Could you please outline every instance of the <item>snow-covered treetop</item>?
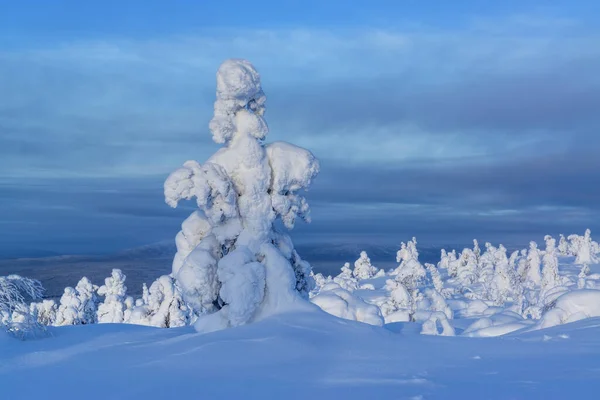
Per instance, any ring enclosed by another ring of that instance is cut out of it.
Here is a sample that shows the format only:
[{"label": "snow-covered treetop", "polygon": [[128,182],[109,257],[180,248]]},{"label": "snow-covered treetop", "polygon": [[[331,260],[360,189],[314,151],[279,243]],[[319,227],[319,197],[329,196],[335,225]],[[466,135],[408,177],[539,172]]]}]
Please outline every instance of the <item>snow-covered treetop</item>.
[{"label": "snow-covered treetop", "polygon": [[[246,129],[259,139],[264,139],[269,130],[262,116],[264,112],[266,97],[261,89],[260,76],[252,64],[246,60],[238,59],[229,59],[222,63],[217,73],[217,99],[214,105],[214,116],[209,125],[215,143],[226,143],[231,140],[235,133],[241,129]],[[239,112],[245,109],[252,112]]]}]

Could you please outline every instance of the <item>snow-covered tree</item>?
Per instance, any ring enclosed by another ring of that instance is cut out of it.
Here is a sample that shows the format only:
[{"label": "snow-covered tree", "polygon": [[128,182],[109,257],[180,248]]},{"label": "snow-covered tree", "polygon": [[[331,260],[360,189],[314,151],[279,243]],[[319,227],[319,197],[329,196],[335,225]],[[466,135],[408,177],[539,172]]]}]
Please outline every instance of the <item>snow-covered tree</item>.
[{"label": "snow-covered tree", "polygon": [[479,275],[479,281],[486,285],[491,285],[494,275],[497,249],[488,242],[486,242],[485,245],[486,251],[480,256]]},{"label": "snow-covered tree", "polygon": [[77,291],[71,287],[66,287],[62,296],[61,297],[55,322],[55,326],[74,325],[81,324],[82,318],[82,305],[80,300],[77,295]]},{"label": "snow-covered tree", "polygon": [[380,305],[381,311],[384,318],[393,313],[401,309],[406,311],[408,316],[408,320],[410,320],[410,316],[414,313],[416,307],[412,296],[408,289],[397,279],[387,279],[384,289],[390,294],[384,303]]},{"label": "snow-covered tree", "polygon": [[0,327],[4,327],[9,334],[20,339],[24,339],[31,335],[36,335],[44,330],[37,321],[37,316],[32,316],[28,306],[24,303],[28,299],[37,299],[41,298],[44,290],[40,282],[36,280],[15,275],[10,275],[6,276],[0,276]]},{"label": "snow-covered tree", "polygon": [[397,253],[396,261],[401,264],[392,272],[392,275],[397,275],[397,279],[410,290],[417,288],[420,282],[422,282],[426,275],[425,269],[418,260],[418,252],[416,248],[416,239],[414,238],[406,244],[402,242],[401,248]]},{"label": "snow-covered tree", "polygon": [[502,305],[511,297],[514,283],[515,283],[514,269],[510,265],[507,255],[507,249],[501,244],[496,251],[495,256],[495,269],[493,285],[493,294],[492,298],[497,305]]},{"label": "snow-covered tree", "polygon": [[425,267],[427,271],[430,274],[432,282],[436,291],[442,294],[444,294],[444,284],[440,274],[438,270],[435,266],[435,265],[429,263],[425,263]]},{"label": "snow-covered tree", "polygon": [[586,279],[590,272],[590,267],[586,264],[584,264],[581,268],[580,272],[578,275],[578,284],[577,282],[578,289],[582,289],[586,288]]},{"label": "snow-covered tree", "polygon": [[275,229],[274,222],[279,218],[287,229],[291,229],[298,218],[309,221],[309,205],[299,191],[307,188],[320,169],[318,161],[309,151],[284,142],[263,143],[269,129],[263,117],[266,97],[262,91],[259,74],[247,60],[232,59],[224,62],[217,71],[217,99],[214,106],[214,116],[209,125],[214,142],[225,145],[203,164],[193,161],[186,162],[183,167],[173,172],[165,182],[165,200],[174,208],[180,200],[195,198],[199,208],[182,225],[182,230],[176,237],[177,251],[173,264],[173,275],[182,289],[185,301],[199,314],[217,312],[218,316],[198,323],[198,328],[214,325],[207,329],[216,329],[248,323],[259,314],[265,315],[277,308],[307,297],[314,284],[310,274],[310,265],[299,257],[289,236]]},{"label": "snow-covered tree", "polygon": [[525,282],[527,275],[528,269],[527,271],[528,266],[527,255],[527,249],[522,249],[519,253],[516,264],[516,268],[517,274],[521,282]]},{"label": "snow-covered tree", "polygon": [[58,306],[54,300],[49,300],[45,299],[40,302],[34,302],[30,304],[30,313],[36,316],[39,324],[46,326],[50,326],[55,324],[57,314],[58,310]]},{"label": "snow-covered tree", "polygon": [[337,284],[343,289],[352,292],[358,288],[358,283],[357,279],[353,275],[353,271],[350,266],[350,263],[345,263],[341,268],[341,273],[337,276],[333,278],[333,282]]},{"label": "snow-covered tree", "polygon": [[366,252],[361,250],[360,256],[354,264],[353,276],[358,279],[370,279],[378,272],[377,268],[371,265],[371,262]]},{"label": "snow-covered tree", "polygon": [[145,282],[144,282],[142,286],[142,296],[141,300],[142,304],[149,304],[149,300],[150,296],[149,290]]},{"label": "snow-covered tree", "polygon": [[559,253],[561,256],[565,256],[569,255],[569,246],[568,242],[563,234],[560,234],[560,238],[558,248]]},{"label": "snow-covered tree", "polygon": [[473,243],[474,245],[473,250],[473,254],[475,258],[477,266],[479,263],[479,261],[481,256],[481,252],[477,239],[473,239]]},{"label": "snow-covered tree", "polygon": [[465,248],[462,252],[460,257],[458,266],[457,271],[457,277],[461,285],[466,286],[470,285],[477,280],[477,258],[473,250]]},{"label": "snow-covered tree", "polygon": [[569,255],[576,256],[577,256],[583,237],[576,234],[572,234],[567,237],[568,241],[568,251]]},{"label": "snow-covered tree", "polygon": [[543,264],[541,286],[542,292],[547,292],[551,289],[559,285],[560,285],[560,279],[558,271],[558,259],[556,254],[555,239],[548,235],[544,238],[546,245],[546,249],[543,256]]},{"label": "snow-covered tree", "polygon": [[149,302],[148,306],[150,310],[150,325],[160,327],[177,327],[187,325],[190,321],[192,316],[191,309],[184,303],[182,294],[175,281],[172,277],[165,275],[156,280],[151,286],[149,290]]},{"label": "snow-covered tree", "polygon": [[449,257],[445,249],[441,249],[441,256],[440,261],[438,264],[438,268],[441,269],[448,269],[449,265]]},{"label": "snow-covered tree", "polygon": [[588,228],[585,232],[584,236],[579,238],[578,243],[577,255],[575,263],[582,265],[585,264],[594,264],[598,262],[595,258],[595,254],[592,254],[592,243],[591,232]]},{"label": "snow-covered tree", "polygon": [[113,269],[110,277],[105,278],[105,284],[98,289],[98,294],[105,297],[104,301],[97,307],[97,319],[99,323],[122,323],[124,320],[124,312],[126,308],[125,304],[127,287],[125,285],[126,276],[118,269]]},{"label": "snow-covered tree", "polygon": [[96,293],[98,289],[98,286],[92,284],[90,280],[86,277],[83,277],[77,284],[75,288],[80,304],[81,324],[92,324],[97,322],[97,311],[98,299]]},{"label": "snow-covered tree", "polygon": [[531,241],[527,257],[527,262],[526,285],[529,287],[539,286],[541,283],[541,277],[540,266],[541,262],[540,257],[540,252],[537,246],[537,242]]}]

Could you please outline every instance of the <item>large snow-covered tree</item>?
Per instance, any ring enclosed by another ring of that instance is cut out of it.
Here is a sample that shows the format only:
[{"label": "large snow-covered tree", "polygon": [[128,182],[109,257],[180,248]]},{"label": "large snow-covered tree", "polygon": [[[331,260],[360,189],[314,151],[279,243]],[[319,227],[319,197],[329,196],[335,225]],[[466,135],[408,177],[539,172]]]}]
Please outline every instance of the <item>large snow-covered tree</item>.
[{"label": "large snow-covered tree", "polygon": [[261,87],[260,76],[249,61],[231,58],[221,65],[217,73],[217,99],[214,105],[214,116],[209,125],[214,141],[224,146],[203,164],[190,160],[169,176],[164,185],[165,201],[174,208],[180,200],[196,198],[198,209],[183,222],[182,229],[176,237],[177,253],[174,259],[172,272],[183,292],[184,298],[197,314],[218,312],[218,316],[199,320],[198,329],[209,324],[214,329],[246,324],[261,313],[265,313],[307,297],[314,284],[310,265],[300,258],[287,234],[274,226],[278,219],[290,230],[298,218],[309,221],[309,205],[299,191],[307,188],[319,170],[319,163],[310,151],[285,142],[263,143],[268,131],[264,115],[266,98]]}]

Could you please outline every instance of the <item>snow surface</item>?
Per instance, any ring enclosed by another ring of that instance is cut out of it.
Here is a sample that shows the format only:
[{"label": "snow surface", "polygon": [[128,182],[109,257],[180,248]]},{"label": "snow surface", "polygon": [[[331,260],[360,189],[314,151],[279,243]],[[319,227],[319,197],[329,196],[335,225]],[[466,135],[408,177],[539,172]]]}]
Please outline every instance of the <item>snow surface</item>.
[{"label": "snow surface", "polygon": [[421,399],[593,398],[600,388],[600,317],[548,329],[504,337],[480,339],[419,335],[420,324],[396,323],[385,328],[343,320],[317,310],[273,316],[254,324],[208,334],[197,334],[192,327],[162,329],[120,324],[103,324],[50,328],[51,338],[21,342],[0,334],[0,383],[3,399],[61,398],[66,399],[133,399],[198,398],[221,399],[241,398],[384,399]]}]

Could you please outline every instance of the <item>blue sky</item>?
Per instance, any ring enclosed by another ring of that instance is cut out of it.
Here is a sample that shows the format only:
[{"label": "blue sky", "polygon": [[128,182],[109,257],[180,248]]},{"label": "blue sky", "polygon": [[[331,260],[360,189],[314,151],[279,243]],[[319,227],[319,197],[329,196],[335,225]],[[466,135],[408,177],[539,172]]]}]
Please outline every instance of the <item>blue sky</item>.
[{"label": "blue sky", "polygon": [[308,196],[313,208],[313,225],[296,227],[296,241],[397,243],[415,234],[425,243],[458,243],[473,238],[518,243],[550,234],[600,230],[600,134],[600,50],[599,7],[595,2],[499,1],[359,1],[245,2],[189,1],[17,2],[0,0],[0,253],[46,250],[61,253],[100,253],[172,238],[189,209],[171,210],[162,200],[162,183],[167,174],[188,159],[204,160],[217,149],[207,129],[214,98],[214,72],[223,58],[238,57],[250,59],[261,73],[268,102],[269,140],[287,140],[311,149],[322,161],[322,172]]}]

